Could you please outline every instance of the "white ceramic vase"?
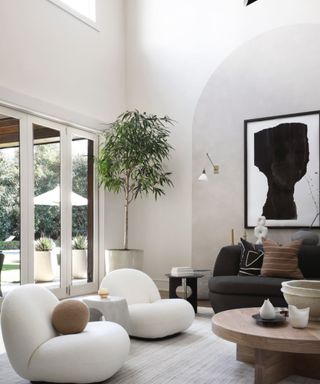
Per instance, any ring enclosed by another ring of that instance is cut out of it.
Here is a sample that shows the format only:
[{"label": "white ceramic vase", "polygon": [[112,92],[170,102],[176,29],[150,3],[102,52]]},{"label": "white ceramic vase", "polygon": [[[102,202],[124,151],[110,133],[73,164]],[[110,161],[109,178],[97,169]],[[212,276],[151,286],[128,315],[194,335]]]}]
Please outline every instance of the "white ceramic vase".
[{"label": "white ceramic vase", "polygon": [[276,316],[276,314],[274,306],[272,304],[269,299],[266,299],[263,304],[259,311],[261,319],[267,319],[265,320],[274,319]]},{"label": "white ceramic vase", "polygon": [[309,307],[307,308],[299,309],[295,306],[294,305],[290,305],[288,306],[289,310],[289,320],[292,327],[297,328],[306,328],[308,324],[310,308]]}]

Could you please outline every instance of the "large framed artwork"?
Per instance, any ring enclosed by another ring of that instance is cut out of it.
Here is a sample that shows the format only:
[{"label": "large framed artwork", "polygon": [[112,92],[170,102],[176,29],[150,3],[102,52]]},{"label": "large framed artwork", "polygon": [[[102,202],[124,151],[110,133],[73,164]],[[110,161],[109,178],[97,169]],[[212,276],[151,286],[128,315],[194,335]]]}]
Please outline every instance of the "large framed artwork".
[{"label": "large framed artwork", "polygon": [[320,228],[319,205],[319,139],[320,111],[313,111],[304,113],[246,120],[244,129],[245,135],[245,228],[256,227],[258,217],[262,215],[266,217],[268,227],[285,228],[296,228],[309,227]]}]

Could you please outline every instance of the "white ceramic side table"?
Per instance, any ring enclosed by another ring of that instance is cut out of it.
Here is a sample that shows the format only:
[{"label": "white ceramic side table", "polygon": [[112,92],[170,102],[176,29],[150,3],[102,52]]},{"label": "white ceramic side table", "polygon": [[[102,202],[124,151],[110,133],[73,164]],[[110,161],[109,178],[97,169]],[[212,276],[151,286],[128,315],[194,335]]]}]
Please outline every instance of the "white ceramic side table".
[{"label": "white ceramic side table", "polygon": [[105,320],[114,322],[120,324],[128,333],[129,327],[129,317],[128,306],[126,300],[122,297],[112,296],[108,296],[108,298],[103,299],[98,295],[83,297],[82,301],[87,304],[90,310],[94,310],[99,311],[102,316],[104,316]]}]

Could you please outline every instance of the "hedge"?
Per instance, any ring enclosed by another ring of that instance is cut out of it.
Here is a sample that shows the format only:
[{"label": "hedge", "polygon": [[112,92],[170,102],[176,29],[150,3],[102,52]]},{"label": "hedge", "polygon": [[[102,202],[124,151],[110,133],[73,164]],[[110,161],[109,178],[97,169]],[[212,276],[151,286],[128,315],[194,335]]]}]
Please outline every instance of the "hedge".
[{"label": "hedge", "polygon": [[0,250],[16,250],[20,249],[20,242],[18,241],[10,241],[6,242],[4,241],[0,241]]}]

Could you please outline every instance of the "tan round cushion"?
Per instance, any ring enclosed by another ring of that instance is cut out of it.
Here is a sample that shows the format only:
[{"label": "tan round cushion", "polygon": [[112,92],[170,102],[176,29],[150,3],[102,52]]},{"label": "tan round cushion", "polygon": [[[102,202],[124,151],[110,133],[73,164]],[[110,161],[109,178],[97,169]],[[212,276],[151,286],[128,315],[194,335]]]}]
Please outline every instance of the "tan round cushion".
[{"label": "tan round cushion", "polygon": [[89,320],[89,310],[86,304],[78,300],[66,300],[59,303],[54,309],[52,315],[52,325],[59,333],[64,334],[74,334],[82,332],[86,326]]}]

